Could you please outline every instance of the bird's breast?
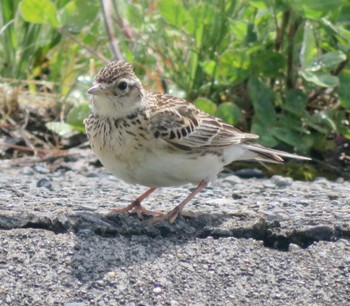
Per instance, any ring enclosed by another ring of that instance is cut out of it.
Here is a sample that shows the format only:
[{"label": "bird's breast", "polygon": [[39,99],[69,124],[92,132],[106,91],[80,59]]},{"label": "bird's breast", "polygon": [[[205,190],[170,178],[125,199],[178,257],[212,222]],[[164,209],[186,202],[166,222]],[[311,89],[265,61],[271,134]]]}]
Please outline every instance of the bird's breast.
[{"label": "bird's breast", "polygon": [[153,136],[147,132],[147,124],[143,119],[136,116],[124,119],[115,119],[91,116],[84,122],[91,147],[103,165],[111,172],[127,182],[134,183],[133,174],[133,169],[143,162],[144,154],[152,144]]}]

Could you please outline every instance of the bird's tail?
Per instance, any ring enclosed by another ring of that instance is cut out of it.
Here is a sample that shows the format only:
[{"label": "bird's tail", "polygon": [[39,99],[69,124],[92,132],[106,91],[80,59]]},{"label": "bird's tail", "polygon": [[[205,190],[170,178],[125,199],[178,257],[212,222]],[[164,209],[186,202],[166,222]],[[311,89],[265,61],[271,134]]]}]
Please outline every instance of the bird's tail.
[{"label": "bird's tail", "polygon": [[269,148],[257,144],[246,143],[241,145],[248,150],[257,154],[257,156],[255,160],[272,163],[281,163],[284,161],[282,157],[290,158],[294,159],[303,160],[311,160],[311,158],[289,153],[282,151]]}]

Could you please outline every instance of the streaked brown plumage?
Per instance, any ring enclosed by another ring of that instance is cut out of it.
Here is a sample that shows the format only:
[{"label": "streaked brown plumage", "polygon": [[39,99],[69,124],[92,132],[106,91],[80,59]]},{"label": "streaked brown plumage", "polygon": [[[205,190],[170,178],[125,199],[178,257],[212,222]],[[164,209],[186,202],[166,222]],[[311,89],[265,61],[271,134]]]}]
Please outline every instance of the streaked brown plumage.
[{"label": "streaked brown plumage", "polygon": [[308,158],[264,147],[253,142],[259,136],[243,132],[217,118],[204,113],[185,100],[168,95],[144,90],[140,81],[133,72],[132,65],[126,62],[119,61],[110,63],[100,70],[95,79],[94,86],[87,92],[94,95],[92,111],[89,118],[85,120],[86,131],[92,148],[105,167],[118,177],[129,183],[145,185],[152,188],[123,210],[128,211],[135,208],[139,213],[149,213],[139,203],[158,187],[167,186],[174,186],[190,183],[198,184],[197,188],[179,205],[167,214],[155,217],[152,221],[158,221],[166,219],[173,222],[179,214],[183,214],[182,209],[189,200],[209,183],[214,180],[223,167],[233,161],[250,159],[269,162],[282,162],[284,157],[307,160]]}]

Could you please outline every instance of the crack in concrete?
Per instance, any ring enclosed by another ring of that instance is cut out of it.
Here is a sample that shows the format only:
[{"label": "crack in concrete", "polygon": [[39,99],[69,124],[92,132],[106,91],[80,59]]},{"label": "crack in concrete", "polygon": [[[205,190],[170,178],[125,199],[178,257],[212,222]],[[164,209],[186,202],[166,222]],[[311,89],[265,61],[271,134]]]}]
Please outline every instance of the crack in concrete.
[{"label": "crack in concrete", "polygon": [[104,214],[84,212],[76,212],[66,215],[62,214],[49,216],[30,213],[10,213],[0,214],[0,229],[7,230],[21,228],[30,228],[48,230],[57,234],[72,231],[78,234],[83,233],[89,233],[104,236],[116,236],[121,235],[129,237],[135,235],[145,235],[151,237],[175,237],[181,239],[205,238],[212,237],[216,239],[230,237],[259,240],[265,242],[263,246],[287,252],[291,243],[303,248],[307,248],[316,241],[336,241],[342,238],[350,239],[350,225],[325,225],[305,226],[298,228],[282,228],[278,221],[269,222],[263,217],[258,218],[243,214],[205,214],[193,219],[186,219],[180,218],[173,224],[162,222],[154,225],[140,221],[134,216],[126,214]]}]

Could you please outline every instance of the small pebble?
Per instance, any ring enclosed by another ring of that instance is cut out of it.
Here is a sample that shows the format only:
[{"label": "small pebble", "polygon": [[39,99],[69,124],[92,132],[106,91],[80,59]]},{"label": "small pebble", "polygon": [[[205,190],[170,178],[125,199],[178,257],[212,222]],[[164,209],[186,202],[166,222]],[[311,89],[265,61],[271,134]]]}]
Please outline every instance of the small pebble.
[{"label": "small pebble", "polygon": [[32,168],[37,172],[43,174],[48,174],[50,172],[48,168],[46,166],[40,165],[36,165]]},{"label": "small pebble", "polygon": [[271,179],[272,180],[270,181],[278,187],[284,187],[292,185],[293,179],[289,177],[283,177],[278,175],[274,175]]},{"label": "small pebble", "polygon": [[235,175],[242,178],[259,178],[263,177],[263,172],[260,170],[255,168],[253,169],[241,169],[234,172]]},{"label": "small pebble", "polygon": [[342,177],[340,177],[336,179],[336,182],[339,183],[344,183],[344,178]]},{"label": "small pebble", "polygon": [[223,180],[223,182],[229,183],[233,185],[237,184],[242,182],[241,178],[237,177],[239,176],[233,175],[232,175],[225,177]]},{"label": "small pebble", "polygon": [[116,274],[114,271],[110,271],[112,272],[108,272],[107,275],[108,278],[115,278]]},{"label": "small pebble", "polygon": [[302,249],[301,248],[301,247],[296,244],[292,243],[290,243],[288,249],[289,252],[296,252]]},{"label": "small pebble", "polygon": [[160,294],[162,292],[162,288],[158,286],[157,286],[153,289],[153,293],[158,294]]},{"label": "small pebble", "polygon": [[339,198],[339,195],[334,193],[330,194],[328,194],[328,198],[331,200],[335,200]]},{"label": "small pebble", "polygon": [[95,172],[90,172],[86,174],[86,177],[95,178],[93,177],[98,177],[98,174]]},{"label": "small pebble", "polygon": [[51,182],[48,179],[44,178],[41,179],[37,182],[36,187],[42,188],[42,187],[46,188],[50,190],[54,190],[53,189]]},{"label": "small pebble", "polygon": [[267,183],[264,184],[264,187],[267,188],[274,188],[276,185],[272,183],[267,182]]},{"label": "small pebble", "polygon": [[34,174],[34,170],[30,167],[24,167],[21,172],[21,174],[30,176]]}]

